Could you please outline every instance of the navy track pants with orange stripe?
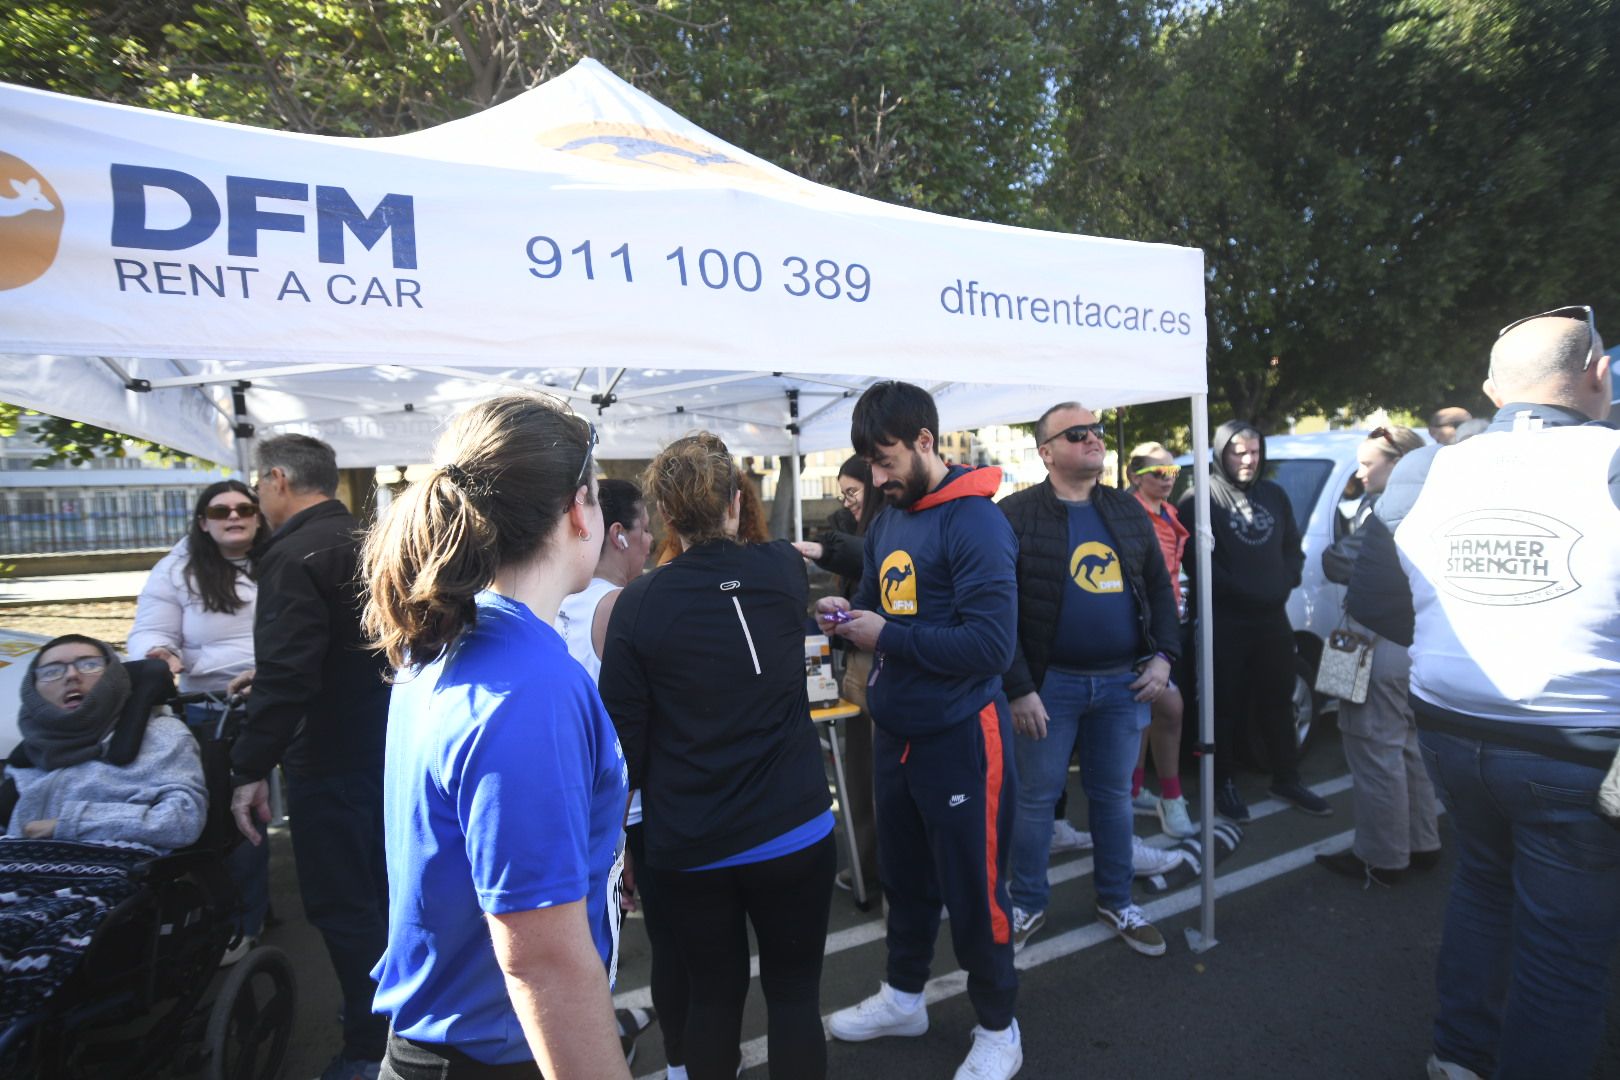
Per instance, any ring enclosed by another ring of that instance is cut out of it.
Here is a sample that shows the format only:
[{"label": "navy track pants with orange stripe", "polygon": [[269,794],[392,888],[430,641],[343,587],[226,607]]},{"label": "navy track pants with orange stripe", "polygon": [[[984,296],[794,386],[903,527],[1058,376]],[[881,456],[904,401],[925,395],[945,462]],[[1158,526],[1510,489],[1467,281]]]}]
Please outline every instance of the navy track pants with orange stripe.
[{"label": "navy track pants with orange stripe", "polygon": [[1013,1020],[1016,991],[1007,873],[1017,790],[1009,708],[1001,695],[977,716],[931,736],[901,738],[877,728],[874,733],[874,779],[880,873],[889,903],[887,980],[896,990],[921,993],[928,979],[943,903],[950,915],[950,930],[957,960],[968,975],[968,995],[983,1028],[1004,1030]]}]

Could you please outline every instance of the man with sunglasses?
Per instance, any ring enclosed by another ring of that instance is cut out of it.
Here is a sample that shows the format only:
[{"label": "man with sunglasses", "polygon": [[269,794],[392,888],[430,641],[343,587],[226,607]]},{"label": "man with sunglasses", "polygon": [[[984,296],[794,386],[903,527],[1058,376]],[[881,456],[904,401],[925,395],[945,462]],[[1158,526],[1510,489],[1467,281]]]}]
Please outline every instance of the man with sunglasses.
[{"label": "man with sunglasses", "polygon": [[1439,956],[1431,1077],[1589,1076],[1603,1034],[1611,961],[1620,938],[1620,834],[1595,812],[1595,795],[1620,743],[1620,434],[1601,421],[1611,402],[1612,373],[1589,306],[1558,308],[1510,324],[1498,333],[1483,390],[1499,408],[1486,432],[1458,444],[1412,451],[1396,467],[1368,523],[1346,600],[1350,615],[1387,639],[1411,646],[1410,698],[1425,764],[1453,823],[1458,858]]},{"label": "man with sunglasses", "polygon": [[1095,853],[1096,914],[1133,949],[1150,957],[1164,954],[1165,940],[1132,901],[1133,851],[1132,775],[1152,702],[1166,689],[1179,645],[1179,618],[1168,572],[1151,519],[1133,495],[1099,484],[1106,450],[1103,425],[1080,403],[1067,402],[1051,407],[1036,423],[1037,449],[1049,475],[1042,483],[1006,497],[1000,505],[1018,539],[1018,645],[1004,681],[1012,711],[1019,779],[1018,812],[1013,835],[1011,893],[1016,944],[1021,947],[1043,923],[1050,892],[1047,876],[1054,806],[1066,786],[1069,758],[1078,749]]},{"label": "man with sunglasses", "polygon": [[273,534],[257,564],[258,592],[254,631],[255,664],[247,715],[232,748],[233,815],[242,834],[256,846],[270,817],[268,775],[280,762],[286,780],[292,841],[305,915],[323,936],[343,997],[343,1047],[323,1074],[323,1080],[377,1077],[387,1038],[387,1019],[371,1012],[375,986],[369,972],[386,948],[387,886],[382,841],[383,744],[389,698],[388,669],[380,654],[366,649],[359,622],[362,598],[357,578],[358,524],[335,494],[339,478],[334,451],[326,442],[290,433],[261,441],[256,448],[260,508]]},{"label": "man with sunglasses", "polygon": [[[1286,608],[1290,592],[1301,583],[1304,558],[1300,534],[1289,497],[1281,486],[1265,478],[1265,438],[1253,424],[1234,420],[1218,428],[1213,439],[1210,500],[1212,612],[1197,614],[1214,622],[1215,808],[1221,816],[1242,824],[1251,816],[1234,778],[1231,753],[1247,720],[1258,725],[1272,777],[1269,793],[1308,814],[1325,817],[1333,812],[1328,803],[1301,782],[1291,700],[1295,677],[1295,643]],[[1194,493],[1189,489],[1178,503],[1178,514],[1188,531],[1196,531]],[[1189,575],[1195,571],[1190,547],[1184,558]]]}]

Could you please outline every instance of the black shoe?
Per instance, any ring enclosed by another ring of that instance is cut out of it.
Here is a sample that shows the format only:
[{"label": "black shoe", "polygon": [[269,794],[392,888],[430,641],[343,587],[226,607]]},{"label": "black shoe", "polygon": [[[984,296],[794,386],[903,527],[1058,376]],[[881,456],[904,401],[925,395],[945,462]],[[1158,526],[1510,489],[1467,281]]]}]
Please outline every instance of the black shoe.
[{"label": "black shoe", "polygon": [[1349,849],[1329,854],[1318,854],[1315,858],[1316,863],[1331,871],[1347,877],[1387,886],[1391,886],[1399,882],[1404,874],[1403,869],[1383,869],[1372,867],[1367,864]]},{"label": "black shoe", "polygon": [[1332,808],[1325,800],[1297,781],[1274,783],[1268,791],[1271,795],[1291,804],[1298,810],[1316,816],[1331,816],[1333,812]]},{"label": "black shoe", "polygon": [[636,1042],[640,1034],[657,1021],[656,1012],[651,1008],[622,1008],[616,1010],[615,1014],[621,1045],[627,1064],[633,1064],[636,1054]]},{"label": "black shoe", "polygon": [[1242,824],[1250,822],[1250,813],[1233,780],[1227,779],[1218,786],[1214,800],[1217,813],[1228,820]]},{"label": "black shoe", "polygon": [[1409,868],[1418,871],[1426,871],[1433,868],[1439,863],[1441,856],[1441,850],[1438,848],[1420,851],[1411,851],[1409,858]]}]

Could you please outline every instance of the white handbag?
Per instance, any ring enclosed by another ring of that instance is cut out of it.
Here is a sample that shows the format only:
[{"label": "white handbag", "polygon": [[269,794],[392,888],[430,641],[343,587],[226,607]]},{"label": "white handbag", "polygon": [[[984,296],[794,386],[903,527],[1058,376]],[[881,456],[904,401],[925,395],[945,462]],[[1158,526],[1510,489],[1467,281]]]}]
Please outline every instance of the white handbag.
[{"label": "white handbag", "polygon": [[1322,694],[1355,704],[1365,704],[1369,688],[1373,650],[1372,638],[1348,628],[1348,624],[1343,624],[1329,635],[1321,657],[1314,688]]}]

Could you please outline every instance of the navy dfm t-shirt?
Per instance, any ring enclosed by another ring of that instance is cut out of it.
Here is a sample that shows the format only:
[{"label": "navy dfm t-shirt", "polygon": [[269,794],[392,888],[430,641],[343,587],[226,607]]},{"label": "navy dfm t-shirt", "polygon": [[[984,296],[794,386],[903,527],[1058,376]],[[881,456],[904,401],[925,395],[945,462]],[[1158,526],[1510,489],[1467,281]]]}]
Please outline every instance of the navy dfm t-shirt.
[{"label": "navy dfm t-shirt", "polygon": [[1128,665],[1134,662],[1140,636],[1135,600],[1125,578],[1111,537],[1093,504],[1062,501],[1068,513],[1069,551],[1066,580],[1061,596],[1058,632],[1054,641],[1051,663],[1060,667],[1087,669]]}]

